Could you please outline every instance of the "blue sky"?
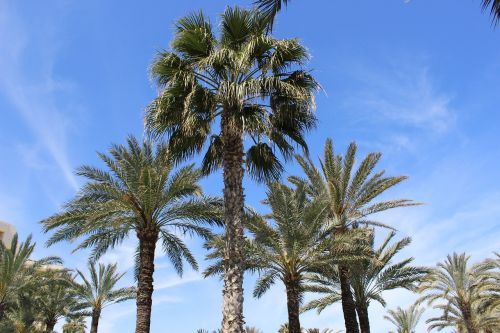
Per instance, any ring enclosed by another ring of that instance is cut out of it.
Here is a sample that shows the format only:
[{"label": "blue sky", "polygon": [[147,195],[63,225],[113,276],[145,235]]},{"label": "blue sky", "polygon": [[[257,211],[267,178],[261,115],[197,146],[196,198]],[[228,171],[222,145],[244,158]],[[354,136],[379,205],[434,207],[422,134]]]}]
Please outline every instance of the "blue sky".
[{"label": "blue sky", "polygon": [[[312,153],[318,156],[327,137],[333,137],[337,151],[344,151],[349,141],[358,141],[361,155],[371,151],[381,151],[385,154],[380,166],[389,173],[410,175],[410,179],[390,193],[390,197],[407,197],[426,203],[423,207],[397,210],[380,216],[381,220],[397,227],[400,237],[413,235],[413,244],[400,256],[414,256],[419,264],[434,264],[453,251],[467,251],[476,261],[500,249],[500,179],[498,175],[500,156],[500,28],[492,29],[489,17],[480,10],[479,0],[414,0],[356,1],[296,0],[278,18],[275,34],[281,37],[299,37],[312,53],[310,66],[326,91],[317,97],[319,127],[307,137]],[[87,253],[71,254],[72,244],[60,244],[45,250],[42,245],[48,236],[41,233],[40,220],[56,212],[62,203],[72,197],[83,181],[73,175],[73,169],[82,164],[100,164],[94,152],[106,150],[111,143],[122,143],[128,133],[142,136],[142,111],[155,94],[155,88],[148,78],[147,69],[156,51],[168,47],[176,18],[202,8],[214,21],[227,4],[249,5],[251,1],[134,1],[64,0],[30,1],[0,0],[0,219],[13,223],[23,238],[32,233],[38,243],[37,256],[52,254],[63,256],[68,267],[84,268]],[[217,279],[203,280],[197,272],[187,272],[182,280],[176,277],[170,265],[159,253],[156,272],[152,332],[195,332],[197,328],[216,328],[220,321],[221,285]],[[285,294],[279,285],[258,301],[251,298],[254,276],[245,281],[246,293],[245,315],[248,323],[272,333],[286,320]],[[103,332],[134,332],[134,303],[128,302],[104,311],[101,327]],[[313,312],[302,315],[303,326],[340,329],[343,325],[339,306],[335,306],[318,316]],[[134,244],[133,238],[104,257],[103,261],[118,261],[121,270],[131,270]],[[370,309],[374,332],[388,331],[391,326],[382,319],[385,309],[374,304]],[[387,294],[389,308],[409,305],[416,297],[406,292],[395,291]],[[263,195],[263,188],[247,180],[245,187],[249,204],[257,206]],[[222,185],[219,174],[204,180],[207,193],[220,194]],[[201,264],[204,253],[198,240],[188,240]],[[288,173],[299,172],[293,165],[288,165]]]}]

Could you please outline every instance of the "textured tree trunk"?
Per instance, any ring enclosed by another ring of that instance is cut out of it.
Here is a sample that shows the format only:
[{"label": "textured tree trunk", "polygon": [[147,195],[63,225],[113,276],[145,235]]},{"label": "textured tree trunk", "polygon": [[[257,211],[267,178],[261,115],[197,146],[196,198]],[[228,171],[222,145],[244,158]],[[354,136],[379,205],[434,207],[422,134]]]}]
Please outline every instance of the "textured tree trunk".
[{"label": "textured tree trunk", "polygon": [[244,205],[243,180],[244,171],[243,168],[243,147],[242,126],[230,120],[230,110],[224,110],[222,120],[223,162],[224,196],[224,218],[226,231],[225,236],[224,271],[223,308],[222,333],[243,333],[244,318],[243,315],[243,259],[244,231],[242,222]]},{"label": "textured tree trunk", "polygon": [[370,333],[370,325],[369,320],[368,309],[365,305],[361,304],[356,304],[356,309],[358,314],[360,329],[361,333]]},{"label": "textured tree trunk", "polygon": [[5,312],[5,304],[4,302],[0,302],[0,321],[4,318]]},{"label": "textured tree trunk", "polygon": [[301,333],[301,328],[299,316],[300,310],[300,305],[299,298],[300,294],[299,287],[296,283],[291,282],[287,282],[286,285],[287,298],[288,320],[288,333]]},{"label": "textured tree trunk", "polygon": [[471,311],[469,306],[466,306],[464,310],[464,308],[462,308],[462,312],[464,321],[467,331],[467,333],[478,333],[478,332],[474,326],[472,318]]},{"label": "textured tree trunk", "polygon": [[359,329],[357,319],[356,308],[352,292],[350,286],[350,277],[349,268],[344,265],[340,265],[339,268],[340,278],[342,307],[346,330],[346,333],[359,333]]},{"label": "textured tree trunk", "polygon": [[57,321],[53,319],[49,319],[45,321],[46,329],[46,333],[50,333],[54,332],[54,328],[57,322]]},{"label": "textured tree trunk", "polygon": [[90,333],[97,333],[98,331],[98,325],[100,317],[101,311],[98,309],[93,309],[92,314],[91,324]]},{"label": "textured tree trunk", "polygon": [[136,328],[135,333],[150,333],[150,328],[153,287],[154,259],[155,249],[158,238],[158,230],[143,230],[145,231],[138,231],[140,258],[136,305],[137,305]]}]

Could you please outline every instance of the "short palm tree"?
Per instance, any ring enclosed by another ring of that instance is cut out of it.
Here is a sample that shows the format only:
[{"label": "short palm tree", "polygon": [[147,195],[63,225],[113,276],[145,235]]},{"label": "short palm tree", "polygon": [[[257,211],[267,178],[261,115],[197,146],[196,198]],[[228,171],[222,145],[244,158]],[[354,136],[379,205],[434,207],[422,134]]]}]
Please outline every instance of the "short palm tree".
[{"label": "short palm tree", "polygon": [[302,67],[308,59],[308,51],[295,39],[277,39],[267,35],[266,19],[259,11],[228,7],[221,17],[220,32],[218,37],[202,13],[193,14],[178,20],[171,50],[159,53],[151,68],[151,73],[160,88],[159,96],[152,102],[146,113],[145,120],[146,126],[153,135],[166,135],[171,150],[183,159],[204,151],[203,168],[206,173],[223,168],[224,191],[225,251],[222,331],[226,333],[243,333],[243,282],[244,234],[242,221],[244,208],[243,180],[245,169],[257,180],[276,179],[284,168],[276,155],[278,151],[286,158],[291,157],[297,144],[305,148],[304,133],[315,126],[316,120],[312,112],[314,92],[319,88],[313,77]]},{"label": "short palm tree", "polygon": [[95,263],[91,262],[88,265],[88,270],[91,278],[87,278],[81,271],[77,270],[77,274],[83,282],[74,285],[77,296],[80,300],[80,305],[84,308],[91,310],[91,324],[90,333],[97,333],[99,321],[102,309],[112,304],[118,303],[135,298],[136,292],[135,288],[131,287],[125,288],[114,288],[125,273],[117,273],[117,264],[108,264],[110,265],[99,264],[97,268]]},{"label": "short palm tree", "polygon": [[[364,158],[356,169],[354,168],[357,148],[356,143],[350,143],[345,156],[334,154],[332,139],[328,139],[325,144],[323,160],[320,161],[321,168],[317,168],[308,155],[302,156],[297,156],[297,160],[306,175],[306,179],[299,177],[288,177],[291,182],[297,184],[304,184],[310,196],[323,198],[328,201],[328,219],[325,220],[332,231],[332,237],[337,237],[359,226],[366,225],[388,227],[382,223],[369,219],[373,214],[399,207],[417,205],[413,201],[405,199],[392,200],[373,202],[384,192],[405,180],[406,176],[385,176],[385,171],[373,172],[381,157],[381,153],[370,153]],[[346,329],[346,333],[358,333],[359,329],[356,314],[356,306],[350,286],[351,275],[348,263],[340,263],[338,268],[339,274],[342,307]]]},{"label": "short palm tree", "polygon": [[[396,234],[392,231],[377,249],[374,246],[374,232],[369,232],[367,240],[368,244],[373,250],[373,255],[371,258],[361,259],[350,265],[352,275],[351,282],[352,291],[354,295],[358,317],[360,322],[360,329],[362,333],[370,333],[370,328],[368,310],[371,301],[377,301],[383,306],[387,305],[382,295],[385,291],[400,288],[414,291],[418,282],[422,280],[428,271],[427,269],[409,265],[414,258],[409,258],[393,264],[394,256],[410,243],[410,238],[405,238],[391,245],[391,241]],[[327,307],[340,300],[340,279],[338,269],[334,269],[329,275],[315,275],[311,280],[317,284],[312,288],[315,292],[324,293],[324,297],[310,302],[303,307],[303,310],[317,309],[319,313]]]},{"label": "short palm tree", "polygon": [[34,261],[29,259],[33,252],[36,244],[32,242],[31,234],[24,242],[20,242],[16,233],[8,246],[0,242],[0,320],[2,319],[10,302],[15,302],[18,294],[32,281],[35,273],[41,267],[50,264],[61,263],[60,259],[56,257],[49,257]]},{"label": "short palm tree", "polygon": [[442,311],[441,316],[432,318],[426,321],[430,324],[429,329],[437,328],[456,327],[461,328],[468,333],[479,333],[485,326],[500,328],[498,317],[490,318],[480,311],[483,305],[490,301],[495,294],[498,298],[498,271],[494,271],[495,266],[490,260],[470,266],[468,265],[469,257],[465,253],[459,254],[454,253],[453,255],[448,255],[446,260],[430,272],[420,287],[420,291],[426,293],[419,301],[428,301],[429,305],[435,304],[434,308]]},{"label": "short palm tree", "polygon": [[416,333],[416,327],[424,311],[424,308],[419,308],[418,304],[415,304],[407,309],[403,309],[399,307],[395,310],[389,310],[387,315],[383,317],[392,323],[396,326],[396,333]]},{"label": "short palm tree", "polygon": [[77,296],[74,289],[73,281],[68,271],[60,268],[54,268],[48,267],[37,273],[36,279],[30,287],[34,290],[33,293],[35,296],[33,300],[35,304],[38,318],[36,319],[45,325],[45,333],[52,333],[58,321],[63,318],[71,316],[81,309],[77,301]]},{"label": "short palm tree", "polygon": [[203,197],[199,181],[202,175],[193,165],[183,167],[174,172],[174,162],[167,146],[163,144],[154,147],[150,141],[144,141],[141,145],[134,137],[129,137],[126,145],[113,145],[110,150],[110,156],[99,152],[99,156],[109,170],[103,170],[89,166],[80,167],[78,174],[88,179],[76,197],[65,205],[62,212],[51,217],[42,222],[46,232],[56,230],[47,243],[85,238],[76,249],[92,248],[91,259],[96,260],[109,249],[115,247],[132,234],[138,238],[137,267],[137,312],[136,333],[149,333],[150,325],[153,285],[154,259],[157,241],[160,240],[164,250],[178,273],[183,274],[183,258],[194,268],[198,267],[195,259],[183,240],[175,233],[180,232],[208,237],[211,231],[203,224],[219,223],[221,204],[219,199]]}]

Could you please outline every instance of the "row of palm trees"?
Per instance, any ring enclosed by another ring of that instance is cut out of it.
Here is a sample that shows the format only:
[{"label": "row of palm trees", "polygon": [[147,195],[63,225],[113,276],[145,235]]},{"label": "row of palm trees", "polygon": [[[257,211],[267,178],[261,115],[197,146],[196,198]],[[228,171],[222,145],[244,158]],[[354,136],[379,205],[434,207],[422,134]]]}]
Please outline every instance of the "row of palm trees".
[{"label": "row of palm trees", "polygon": [[[213,244],[218,237],[216,251],[220,259],[216,270],[224,274],[222,332],[240,333],[244,331],[243,304],[243,280],[245,269],[258,270],[262,275],[255,295],[261,295],[272,282],[280,280],[286,285],[289,305],[289,328],[292,333],[300,330],[298,311],[302,294],[308,288],[319,288],[304,283],[308,274],[322,274],[331,278],[337,275],[346,331],[352,333],[369,330],[366,304],[354,289],[358,271],[368,269],[363,262],[373,251],[370,247],[374,227],[384,226],[369,217],[380,211],[417,204],[409,200],[373,201],[382,193],[403,181],[406,177],[386,177],[383,172],[373,173],[381,154],[369,154],[354,171],[356,146],[352,143],[345,156],[334,155],[331,141],[327,142],[321,167],[316,167],[307,154],[306,133],[315,127],[314,94],[320,87],[306,67],[308,52],[297,39],[276,39],[271,35],[270,16],[267,12],[228,7],[222,15],[218,32],[201,11],[178,20],[170,50],[160,52],[151,67],[151,75],[159,87],[159,94],[146,109],[145,123],[149,138],[142,143],[130,136],[126,145],[113,145],[108,154],[99,154],[107,170],[86,166],[76,172],[88,180],[77,196],[64,206],[61,212],[43,221],[44,230],[53,232],[48,244],[64,240],[82,240],[77,249],[90,248],[92,262],[129,237],[136,237],[137,314],[136,333],[150,332],[155,252],[158,243],[169,257],[178,273],[182,274],[184,261],[194,268],[199,267],[196,260],[177,232],[199,236]],[[268,200],[272,213],[268,216],[260,216],[245,207],[243,180],[245,173],[257,181],[269,183]],[[199,184],[201,177],[222,168],[224,186],[222,199],[204,195]],[[286,161],[294,157],[296,147],[301,147],[306,153],[296,158],[306,177],[291,177],[288,184],[277,183],[284,168],[280,156]],[[184,160],[199,154],[203,155],[200,169],[190,165],[177,168]],[[296,248],[305,246],[316,255],[304,257]],[[224,225],[224,233],[213,238],[212,227]],[[255,238],[245,240],[245,227]],[[164,138],[164,143],[153,145],[154,139]],[[286,213],[278,211],[281,203]]]},{"label": "row of palm trees", "polygon": [[88,267],[89,271],[87,275],[78,270],[74,272],[68,270],[61,266],[62,261],[56,257],[45,258],[37,260],[30,259],[35,247],[30,235],[24,242],[20,242],[16,234],[9,245],[0,244],[0,333],[52,333],[56,325],[63,317],[68,322],[63,326],[64,333],[83,333],[86,329],[84,318],[90,315],[91,319],[90,333],[97,333],[99,321],[102,309],[110,305],[135,298],[135,288],[117,288],[117,284],[124,275],[117,272],[117,264],[108,265],[89,263]]}]

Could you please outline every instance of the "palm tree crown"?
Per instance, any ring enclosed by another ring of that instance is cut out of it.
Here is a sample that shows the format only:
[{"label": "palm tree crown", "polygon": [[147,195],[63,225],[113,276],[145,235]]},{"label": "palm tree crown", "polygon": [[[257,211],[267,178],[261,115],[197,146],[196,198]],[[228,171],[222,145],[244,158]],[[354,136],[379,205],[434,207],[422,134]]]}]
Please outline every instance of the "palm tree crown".
[{"label": "palm tree crown", "polygon": [[431,318],[426,322],[432,324],[428,327],[442,329],[448,327],[455,327],[470,333],[477,333],[484,329],[494,331],[500,328],[500,322],[498,315],[498,307],[495,311],[484,313],[485,304],[490,304],[495,297],[498,305],[498,290],[499,272],[495,270],[495,263],[489,260],[470,266],[468,264],[469,257],[464,254],[448,255],[446,260],[431,271],[420,287],[421,292],[428,292],[419,301],[427,301],[431,304],[441,301],[441,303],[435,304],[434,308],[441,310],[442,316]]},{"label": "palm tree crown", "polygon": [[308,59],[308,51],[295,39],[276,39],[265,34],[265,25],[262,12],[229,7],[222,15],[220,37],[216,37],[211,24],[200,12],[178,20],[176,32],[172,45],[172,50],[159,53],[151,68],[151,74],[161,89],[160,94],[148,108],[145,119],[147,127],[153,134],[167,134],[171,150],[184,158],[201,152],[208,142],[203,161],[203,169],[208,172],[219,168],[223,163],[224,141],[216,126],[218,118],[249,138],[245,159],[247,170],[258,180],[276,178],[283,167],[275,155],[274,146],[288,159],[295,148],[289,143],[294,142],[306,148],[303,132],[314,127],[316,120],[310,111],[314,101],[313,93],[318,87],[313,77],[301,67]]},{"label": "palm tree crown", "polygon": [[417,304],[413,304],[410,308],[404,310],[399,307],[395,310],[389,310],[387,315],[383,317],[395,325],[397,329],[396,333],[414,333],[420,319],[425,309],[419,308]]},{"label": "palm tree crown", "polygon": [[134,287],[116,288],[116,285],[125,273],[118,273],[116,264],[105,265],[100,263],[97,268],[95,263],[92,262],[88,264],[88,270],[91,276],[89,280],[81,271],[77,270],[77,274],[83,282],[75,284],[75,289],[80,301],[80,306],[92,311],[91,333],[97,333],[98,323],[102,309],[111,304],[118,303],[135,298],[136,291]]}]

